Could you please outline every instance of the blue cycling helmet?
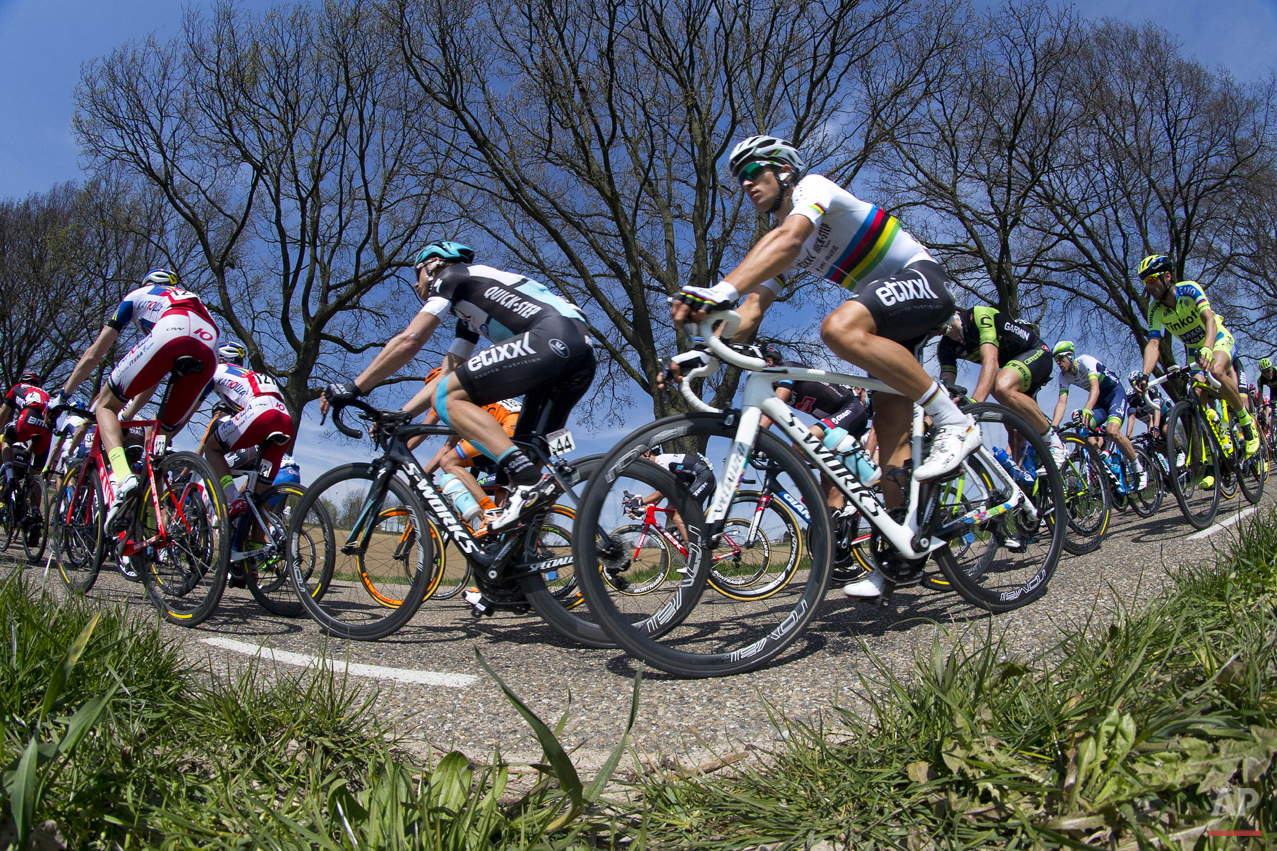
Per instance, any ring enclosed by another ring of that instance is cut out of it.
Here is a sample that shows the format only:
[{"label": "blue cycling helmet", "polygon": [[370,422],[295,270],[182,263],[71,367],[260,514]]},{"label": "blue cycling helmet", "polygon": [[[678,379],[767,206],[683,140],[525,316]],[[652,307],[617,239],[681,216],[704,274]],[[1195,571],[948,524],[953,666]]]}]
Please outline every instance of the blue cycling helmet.
[{"label": "blue cycling helmet", "polygon": [[473,263],[475,255],[473,249],[461,243],[452,241],[441,241],[427,244],[418,254],[414,263],[414,268],[420,269],[428,259],[436,257],[448,262]]}]

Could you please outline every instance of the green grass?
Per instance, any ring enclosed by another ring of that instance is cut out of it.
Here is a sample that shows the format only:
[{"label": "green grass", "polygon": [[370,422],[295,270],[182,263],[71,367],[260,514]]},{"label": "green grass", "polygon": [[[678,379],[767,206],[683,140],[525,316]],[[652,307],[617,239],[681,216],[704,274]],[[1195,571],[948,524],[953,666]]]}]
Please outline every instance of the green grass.
[{"label": "green grass", "polygon": [[[817,728],[788,722],[787,744],[766,763],[690,780],[657,771],[639,781],[643,812],[630,814],[629,829],[657,847],[736,848],[746,836],[775,848],[799,848],[826,839],[859,849],[986,848],[1181,848],[1268,848],[1277,825],[1272,759],[1277,752],[1277,616],[1277,515],[1270,512],[1246,526],[1239,541],[1215,566],[1184,569],[1163,597],[1105,627],[1091,623],[1068,633],[1039,660],[1016,659],[996,634],[974,648],[937,642],[911,671],[893,671],[877,663],[860,687],[873,709],[864,715],[843,708]],[[1260,806],[1240,819],[1216,810],[1220,790],[1255,789]],[[1263,839],[1207,838],[1204,831],[1260,827],[1269,835]]]}]

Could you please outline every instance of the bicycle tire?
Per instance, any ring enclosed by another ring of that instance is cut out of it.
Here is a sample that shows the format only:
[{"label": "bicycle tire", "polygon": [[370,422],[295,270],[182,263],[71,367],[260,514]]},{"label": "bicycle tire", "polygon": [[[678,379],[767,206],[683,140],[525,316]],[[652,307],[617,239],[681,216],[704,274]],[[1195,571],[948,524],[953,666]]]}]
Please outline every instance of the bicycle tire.
[{"label": "bicycle tire", "polygon": [[1148,486],[1141,490],[1134,490],[1132,494],[1134,509],[1139,516],[1146,517],[1152,516],[1160,507],[1163,495],[1160,464],[1143,447],[1135,446],[1135,453],[1147,474],[1148,478]]},{"label": "bicycle tire", "polygon": [[105,555],[106,541],[102,525],[105,514],[105,504],[99,475],[95,465],[88,465],[88,460],[82,459],[71,464],[60,478],[56,491],[50,498],[51,507],[49,513],[53,543],[53,560],[61,579],[70,591],[81,594],[87,593],[96,583]]},{"label": "bicycle tire", "polygon": [[20,535],[23,551],[28,563],[37,563],[44,553],[47,540],[47,526],[44,513],[45,491],[43,479],[32,468],[27,474],[25,482],[26,496],[20,523]]},{"label": "bicycle tire", "polygon": [[248,578],[248,589],[256,601],[271,614],[287,617],[298,617],[305,611],[290,577],[290,570],[298,571],[305,577],[314,596],[322,596],[332,572],[335,547],[332,519],[322,501],[312,502],[308,509],[310,514],[301,523],[295,537],[290,536],[293,518],[307,489],[299,484],[286,483],[273,485],[254,499],[266,522],[267,553],[242,562]]},{"label": "bicycle tire", "polygon": [[[1204,529],[1214,521],[1219,507],[1220,457],[1204,416],[1191,400],[1182,400],[1173,407],[1166,424],[1167,457],[1171,470],[1169,488],[1188,523],[1195,529]],[[1200,483],[1208,476],[1215,478],[1213,486],[1201,487]]]},{"label": "bicycle tire", "polygon": [[[315,479],[297,505],[289,529],[290,540],[300,535],[314,503],[327,499],[332,506],[352,505],[354,513],[339,510],[333,519],[332,569],[326,577],[308,577],[298,570],[288,571],[298,600],[326,634],[353,640],[370,641],[390,636],[407,624],[419,608],[432,581],[434,562],[429,535],[418,535],[396,560],[394,547],[407,522],[417,529],[425,528],[427,511],[406,483],[393,475],[386,480],[386,490],[371,504],[368,498],[379,475],[377,466],[365,462],[338,466]],[[384,596],[401,601],[401,605],[388,606],[370,594],[364,576],[373,575],[374,585]],[[351,540],[352,530],[343,526],[361,522],[366,519],[362,540]],[[389,514],[384,509],[403,506],[407,515]],[[325,565],[330,561],[328,553],[319,553]],[[395,500],[393,505],[385,505],[387,499]]]},{"label": "bicycle tire", "polygon": [[[366,559],[366,553],[356,553],[357,575],[369,596],[380,605],[387,608],[398,608],[404,601],[399,595],[411,587],[415,562],[412,556],[416,547],[417,528],[412,521],[411,511],[400,504],[380,509],[376,527],[398,528],[397,537],[389,560],[401,569],[397,572],[390,572],[375,568],[370,569]],[[438,583],[439,549],[442,539],[432,518],[427,515],[425,525],[431,537],[435,562],[430,581],[423,590],[423,601],[433,595]]]},{"label": "bicycle tire", "polygon": [[[972,524],[974,529],[987,529],[992,533],[978,546],[965,546],[965,560],[958,559],[952,542],[932,554],[953,587],[969,604],[997,614],[1019,608],[1040,599],[1047,591],[1064,546],[1068,522],[1063,481],[1043,437],[1020,416],[998,405],[980,403],[963,409],[980,424],[985,447],[1002,445],[999,426],[1009,434],[1014,430],[1034,451],[1045,474],[1037,474],[1028,493],[1037,511],[1036,521],[1021,513],[1002,513]],[[967,484],[971,491],[965,495],[974,502],[983,477],[997,485],[1001,477],[981,468],[991,463],[992,455],[978,452],[967,459],[977,475]],[[990,508],[1005,501],[1009,495],[997,489],[986,496]]]},{"label": "bicycle tire", "polygon": [[[780,592],[760,601],[737,601],[714,592],[708,585],[711,548],[704,545],[704,514],[683,484],[639,456],[655,444],[680,441],[704,447],[701,453],[713,459],[728,458],[720,469],[726,470],[746,460],[733,452],[737,413],[692,413],[662,419],[632,432],[608,453],[584,494],[574,544],[578,576],[586,601],[610,637],[630,655],[657,669],[682,677],[726,676],[752,670],[777,660],[802,635],[815,616],[828,587],[832,536],[827,511],[812,511],[805,578],[802,572]],[[600,572],[600,542],[597,535],[582,532],[597,529],[603,516],[619,516],[624,489],[642,492],[643,488],[660,490],[682,515],[690,537],[689,556],[678,568],[681,579],[659,592],[636,598],[613,594]],[[825,498],[804,457],[769,431],[758,431],[753,449],[764,452],[778,466],[780,487],[799,496],[807,506],[823,506]],[[728,511],[735,494],[727,495]]]},{"label": "bicycle tire", "polygon": [[438,575],[435,585],[428,598],[439,601],[452,599],[469,587],[472,579],[472,567],[465,555],[448,539],[441,535],[432,519],[429,524],[435,555],[435,571]]},{"label": "bicycle tire", "polygon": [[1101,546],[1111,519],[1113,500],[1109,484],[1109,475],[1099,451],[1087,439],[1076,433],[1066,433],[1060,436],[1065,448],[1066,464],[1060,472],[1064,486],[1068,524],[1064,545],[1065,551],[1073,555],[1084,555],[1093,552]]},{"label": "bicycle tire", "polygon": [[1261,441],[1255,454],[1248,457],[1244,456],[1244,452],[1241,448],[1245,443],[1235,444],[1239,447],[1236,468],[1236,476],[1240,487],[1246,500],[1253,505],[1258,503],[1262,499],[1266,477],[1267,458],[1266,449]]},{"label": "bicycle tire", "polygon": [[3,527],[4,531],[4,540],[3,551],[7,551],[19,535],[20,529],[20,518],[19,505],[20,497],[15,488],[11,493],[6,487],[6,503],[4,507]]},{"label": "bicycle tire", "polygon": [[[725,596],[742,601],[764,599],[780,591],[793,579],[801,563],[804,536],[794,512],[773,494],[763,511],[763,516],[755,526],[751,512],[747,512],[750,516],[729,518],[728,527],[740,530],[735,543],[743,553],[765,549],[764,557],[753,570],[742,570],[735,576],[726,575],[718,566],[719,560],[712,562],[708,582],[712,588]],[[739,491],[731,504],[733,509],[756,505],[762,494],[758,491]],[[746,563],[745,555],[740,555],[738,564]]]},{"label": "bicycle tire", "polygon": [[225,506],[222,499],[220,482],[207,461],[195,453],[179,451],[170,453],[152,465],[155,481],[154,497],[150,480],[146,481],[135,515],[131,536],[132,541],[142,543],[158,535],[160,518],[164,521],[164,538],[159,548],[143,547],[131,556],[134,569],[142,578],[147,595],[166,621],[189,628],[199,625],[215,611],[225,589],[230,544]]}]

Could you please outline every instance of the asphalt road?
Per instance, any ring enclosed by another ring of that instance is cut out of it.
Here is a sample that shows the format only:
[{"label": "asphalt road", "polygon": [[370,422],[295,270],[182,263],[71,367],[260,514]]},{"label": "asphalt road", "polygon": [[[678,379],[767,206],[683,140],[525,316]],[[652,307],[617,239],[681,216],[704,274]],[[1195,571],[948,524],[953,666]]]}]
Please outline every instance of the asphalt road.
[{"label": "asphalt road", "polygon": [[[1034,654],[1051,649],[1062,628],[1140,604],[1166,583],[1169,569],[1209,558],[1236,533],[1237,525],[1194,540],[1170,496],[1159,513],[1148,519],[1115,512],[1109,535],[1099,552],[1083,557],[1063,556],[1047,595],[1035,605],[989,619],[953,595],[913,587],[897,593],[892,611],[849,599],[833,588],[812,627],[786,656],[765,670],[723,679],[688,681],[646,671],[634,741],[641,752],[696,765],[755,746],[767,748],[778,740],[772,712],[812,723],[836,705],[864,711],[862,675],[872,678],[875,671],[861,642],[893,671],[908,672],[918,652],[928,653],[939,628],[961,642],[981,641],[991,629],[1005,634],[1008,653]],[[475,761],[486,761],[499,744],[506,758],[534,761],[541,753],[530,731],[475,661],[476,648],[525,702],[551,724],[568,711],[564,741],[576,749],[577,765],[586,769],[599,765],[624,729],[636,665],[620,651],[586,649],[571,645],[532,615],[501,614],[477,620],[460,600],[426,603],[410,625],[392,638],[373,643],[326,640],[309,619],[280,619],[265,614],[245,591],[228,590],[217,613],[195,630],[163,625],[165,632],[218,672],[235,671],[252,658],[234,647],[251,650],[261,646],[311,657],[324,653],[338,661],[447,676],[402,675],[417,682],[355,677],[378,690],[381,710],[424,748],[459,749]],[[150,611],[137,586],[105,573],[89,597],[136,607],[141,615]],[[1239,497],[1223,504],[1217,523],[1251,507]],[[55,572],[45,578],[57,593],[64,593]],[[42,565],[27,568],[32,579],[40,579]],[[1274,487],[1268,487],[1263,504],[1272,504]],[[8,559],[5,573],[17,567]]]}]

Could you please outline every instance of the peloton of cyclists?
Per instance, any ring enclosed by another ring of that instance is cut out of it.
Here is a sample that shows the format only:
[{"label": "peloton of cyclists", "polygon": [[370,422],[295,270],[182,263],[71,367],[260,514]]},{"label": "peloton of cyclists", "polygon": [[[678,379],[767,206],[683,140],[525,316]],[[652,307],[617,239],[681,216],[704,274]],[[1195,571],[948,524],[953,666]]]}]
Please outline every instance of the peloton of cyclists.
[{"label": "peloton of cyclists", "polygon": [[[408,363],[437,330],[446,312],[457,316],[456,336],[441,364],[441,375],[402,409],[414,415],[424,411],[430,399],[441,421],[475,444],[504,471],[514,489],[504,505],[489,513],[486,524],[492,532],[507,529],[542,504],[553,491],[553,484],[481,406],[524,395],[524,406],[516,428],[516,436],[543,434],[562,428],[573,407],[590,387],[597,363],[582,310],[525,276],[474,263],[474,250],[457,242],[445,241],[426,245],[416,257],[416,291],[425,304],[405,329],[384,347],[365,370],[352,381],[329,384],[321,400],[321,412],[336,402],[352,402]],[[494,343],[489,349],[473,352],[481,336]]]},{"label": "peloton of cyclists", "polygon": [[1059,368],[1060,392],[1052,419],[1052,426],[1059,426],[1065,413],[1070,386],[1080,387],[1088,391],[1088,398],[1084,407],[1074,415],[1086,427],[1099,427],[1102,422],[1106,437],[1116,443],[1123,454],[1133,463],[1138,480],[1136,489],[1142,491],[1148,486],[1148,473],[1136,455],[1132,444],[1122,430],[1128,411],[1127,397],[1119,377],[1091,355],[1077,355],[1074,344],[1069,341],[1060,341],[1051,352]]},{"label": "peloton of cyclists", "polygon": [[1140,384],[1144,387],[1157,361],[1164,331],[1168,331],[1184,343],[1189,361],[1210,372],[1220,384],[1219,394],[1235,411],[1246,442],[1246,455],[1251,456],[1258,450],[1259,436],[1253,420],[1241,397],[1233,364],[1237,356],[1236,344],[1232,335],[1216,317],[1202,288],[1194,281],[1175,282],[1174,268],[1170,258],[1164,255],[1150,255],[1141,260],[1137,271],[1150,298],[1148,314],[1148,342],[1145,347]]},{"label": "peloton of cyclists", "polygon": [[[875,426],[883,468],[902,468],[908,458],[913,401],[919,403],[937,426],[931,449],[913,473],[920,480],[936,479],[952,471],[981,444],[980,429],[924,370],[918,358],[928,338],[954,314],[949,275],[925,248],[882,208],[864,201],[823,176],[807,173],[806,161],[796,146],[778,137],[759,135],[742,140],[731,152],[728,166],[757,211],[771,215],[777,225],[751,248],[739,265],[712,287],[685,286],[674,297],[671,316],[678,327],[685,320],[702,321],[707,311],[732,308],[741,297],[739,338],[748,339],[783,288],[777,277],[795,270],[811,271],[851,291],[846,301],[822,322],[821,338],[835,354],[888,384],[903,396],[883,394],[875,401]],[[903,494],[891,487],[885,495],[891,505],[903,501]]]},{"label": "peloton of cyclists", "polygon": [[[109,462],[110,476],[116,497],[104,521],[108,534],[115,534],[132,505],[131,497],[140,485],[140,477],[131,471],[123,444],[120,411],[129,403],[129,412],[138,410],[148,401],[167,374],[174,373],[157,415],[161,434],[170,438],[184,427],[199,405],[205,388],[217,366],[216,350],[219,332],[204,304],[195,294],[181,288],[176,273],[161,268],[147,273],[140,287],[129,293],[104,325],[95,341],[83,354],[52,405],[59,408],[99,364],[126,326],[133,322],[146,334],[114,368],[96,402],[95,411],[101,443]],[[181,370],[173,369],[180,358],[186,359]]]}]

